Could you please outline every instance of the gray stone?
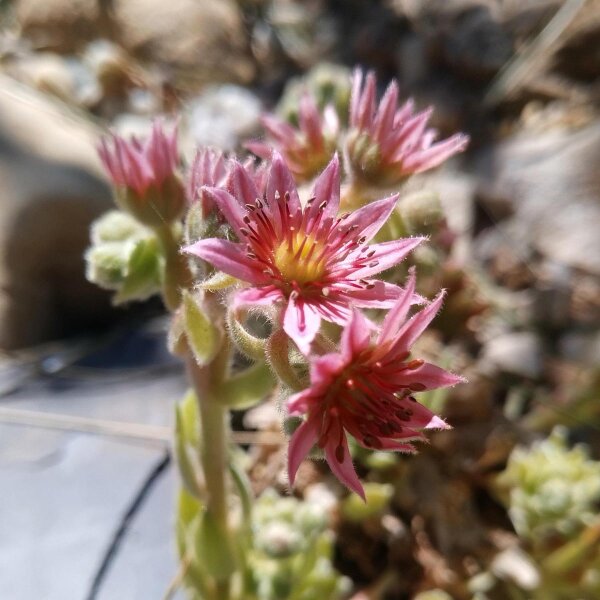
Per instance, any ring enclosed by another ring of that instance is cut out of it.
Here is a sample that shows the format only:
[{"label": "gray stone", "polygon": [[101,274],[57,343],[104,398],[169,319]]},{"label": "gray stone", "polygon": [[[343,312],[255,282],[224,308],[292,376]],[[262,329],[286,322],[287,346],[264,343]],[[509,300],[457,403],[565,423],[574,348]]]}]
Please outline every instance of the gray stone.
[{"label": "gray stone", "polygon": [[527,131],[516,135],[486,152],[481,152],[481,163],[484,167],[483,179],[486,190],[496,190],[504,197],[510,197],[516,214],[512,219],[505,221],[504,234],[516,244],[522,239],[529,239],[534,248],[553,261],[584,270],[595,275],[600,275],[600,237],[596,228],[600,220],[600,177],[597,164],[600,153],[600,125],[593,123],[575,130],[562,127],[543,132]]},{"label": "gray stone", "polygon": [[488,340],[485,344],[481,361],[481,372],[489,372],[499,371],[524,377],[535,378],[540,377],[543,367],[541,342],[535,335],[529,332],[514,332],[499,335]]},{"label": "gray stone", "polygon": [[97,36],[102,3],[95,0],[16,0],[16,16],[21,28],[23,35],[29,38],[33,41],[36,48],[45,48],[63,51],[73,51],[81,42]]},{"label": "gray stone", "polygon": [[126,536],[100,589],[97,600],[161,598],[173,579],[179,567],[174,532],[176,491],[178,484],[178,477],[175,468],[171,467],[167,472],[163,473],[129,525]]},{"label": "gray stone", "polygon": [[[164,455],[164,451],[140,444],[131,444],[99,437],[32,429],[26,438],[21,437],[25,429],[4,424],[0,428],[0,557],[0,597],[15,600],[30,600],[37,597],[46,600],[82,600],[87,597],[90,585],[122,517],[149,474]],[[21,455],[15,454],[15,445],[27,451]],[[144,577],[151,578],[152,568],[146,570]]]},{"label": "gray stone", "polygon": [[254,73],[254,66],[247,56],[246,35],[239,10],[234,0],[205,0],[200,3],[195,0],[172,0],[167,3],[156,0],[116,0],[111,4],[123,47],[135,54],[150,57],[177,69],[179,75],[188,79],[188,84],[195,86],[211,81],[248,81]]},{"label": "gray stone", "polygon": [[76,331],[94,323],[107,322],[111,314],[108,295],[85,280],[83,254],[89,242],[89,227],[92,221],[112,206],[110,189],[98,176],[100,167],[95,151],[97,132],[88,124],[49,101],[4,77],[0,77],[0,187],[3,191],[0,207],[0,348],[10,349],[32,345]]}]

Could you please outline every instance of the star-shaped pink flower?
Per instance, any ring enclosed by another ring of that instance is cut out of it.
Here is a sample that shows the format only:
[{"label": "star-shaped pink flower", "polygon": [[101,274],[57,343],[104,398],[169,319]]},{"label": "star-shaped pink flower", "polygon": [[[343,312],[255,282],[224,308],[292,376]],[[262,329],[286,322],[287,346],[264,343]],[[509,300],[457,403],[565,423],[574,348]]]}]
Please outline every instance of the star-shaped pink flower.
[{"label": "star-shaped pink flower", "polygon": [[226,218],[238,238],[238,242],[215,238],[203,239],[187,247],[185,251],[210,263],[216,268],[251,285],[235,295],[235,305],[269,304],[278,303],[283,305],[283,328],[304,354],[309,352],[311,343],[319,329],[322,319],[343,325],[352,317],[352,307],[389,308],[403,290],[397,286],[371,277],[399,263],[424,238],[409,238],[374,244],[368,244],[385,222],[394,208],[398,195],[371,203],[355,212],[338,216],[340,193],[339,161],[336,155],[315,182],[312,198],[302,205],[290,171],[279,154],[274,153],[264,195],[260,194],[251,175],[238,163],[234,163],[226,188],[203,188]]},{"label": "star-shaped pink flower", "polygon": [[346,144],[346,152],[354,176],[375,185],[383,187],[399,183],[411,175],[436,167],[456,153],[464,151],[470,138],[463,134],[456,134],[442,141],[435,141],[438,133],[433,129],[428,129],[427,125],[433,111],[431,107],[416,114],[412,98],[398,108],[399,90],[396,80],[391,82],[378,105],[376,101],[376,79],[373,72],[368,73],[364,82],[362,70],[357,69],[353,76],[349,117],[349,132]]},{"label": "star-shaped pink flower", "polygon": [[364,498],[364,491],[354,468],[348,446],[346,434],[350,434],[363,446],[370,449],[415,452],[412,441],[425,439],[421,429],[445,429],[450,426],[414,399],[413,393],[457,384],[464,379],[410,355],[411,346],[427,327],[441,307],[443,293],[409,319],[408,315],[414,293],[415,279],[412,273],[406,288],[386,317],[376,339],[372,339],[373,327],[359,311],[354,311],[352,319],[343,332],[340,352],[317,357],[311,364],[311,384],[307,389],[290,397],[287,407],[290,415],[306,415],[306,419],[294,433],[290,441],[288,453],[288,472],[291,485],[301,462],[315,444],[324,449],[325,457],[333,472],[344,485]]}]

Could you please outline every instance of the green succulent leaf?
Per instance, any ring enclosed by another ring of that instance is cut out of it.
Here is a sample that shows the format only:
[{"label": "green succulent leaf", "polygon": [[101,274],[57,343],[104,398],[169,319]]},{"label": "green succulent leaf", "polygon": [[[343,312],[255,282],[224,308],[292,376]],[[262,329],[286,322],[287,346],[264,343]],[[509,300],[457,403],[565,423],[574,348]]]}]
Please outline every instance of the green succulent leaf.
[{"label": "green succulent leaf", "polygon": [[225,530],[211,512],[207,510],[201,516],[197,530],[195,542],[197,559],[203,566],[209,575],[217,581],[224,581],[236,571],[236,559],[233,544],[228,531]]},{"label": "green succulent leaf", "polygon": [[220,389],[220,394],[222,401],[229,407],[233,409],[247,409],[261,402],[273,389],[275,385],[275,381],[272,373],[268,366],[264,362],[260,362],[234,375],[224,382]]},{"label": "green succulent leaf", "polygon": [[198,364],[203,366],[211,362],[219,350],[221,343],[221,335],[219,329],[214,325],[209,316],[195,297],[190,293],[186,291],[183,296],[183,312],[184,326],[188,342],[191,349]]},{"label": "green succulent leaf", "polygon": [[134,248],[129,257],[126,271],[126,275],[122,284],[114,299],[115,304],[119,304],[134,300],[144,300],[155,294],[160,288],[162,261],[157,241],[154,237],[137,240]]}]

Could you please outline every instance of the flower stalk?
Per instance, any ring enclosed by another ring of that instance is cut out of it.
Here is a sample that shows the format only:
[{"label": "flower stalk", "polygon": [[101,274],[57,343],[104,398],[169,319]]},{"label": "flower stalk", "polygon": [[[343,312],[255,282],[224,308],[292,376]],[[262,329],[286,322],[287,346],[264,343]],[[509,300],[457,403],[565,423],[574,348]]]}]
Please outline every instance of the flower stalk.
[{"label": "flower stalk", "polygon": [[[287,560],[311,543],[280,522],[270,524],[267,532],[253,530],[250,487],[230,448],[229,410],[256,405],[279,389],[284,397],[287,415],[301,419],[289,442],[288,474],[291,485],[301,462],[315,446],[321,449],[335,477],[364,500],[366,495],[353,464],[352,440],[367,449],[415,452],[414,442],[425,440],[426,430],[450,427],[415,397],[421,391],[456,385],[462,378],[411,355],[413,344],[440,310],[443,293],[416,312],[414,306],[425,302],[416,292],[414,271],[403,288],[383,274],[397,266],[427,238],[407,236],[420,230],[399,213],[397,187],[411,174],[433,167],[466,146],[466,137],[455,137],[440,143],[426,126],[429,112],[413,114],[411,103],[397,109],[397,84],[392,84],[377,108],[373,74],[365,82],[358,71],[354,80],[349,122],[351,130],[344,133],[332,105],[321,113],[311,96],[301,96],[298,130],[269,117],[264,122],[280,149],[255,143],[250,146],[267,161],[259,165],[200,148],[184,181],[181,176],[175,129],[167,134],[157,122],[149,139],[128,141],[116,136],[102,144],[100,153],[123,211],[118,239],[96,232],[96,246],[86,254],[91,278],[114,290],[119,302],[145,298],[159,288],[173,321],[169,336],[171,352],[183,357],[192,391],[177,407],[176,452],[186,486],[181,491],[177,525],[180,556],[189,563],[184,579],[206,600],[245,600],[259,597],[261,560],[252,561],[261,552],[280,563],[273,573],[293,572],[301,559]],[[287,598],[301,598],[302,580],[314,567],[294,576]],[[334,598],[341,589],[330,576],[320,597]],[[240,497],[244,523],[233,517],[233,492]],[[233,357],[236,350],[253,364],[241,370]],[[410,221],[419,221],[424,212],[417,199]],[[257,337],[249,327],[256,316],[262,334]],[[299,185],[312,180],[310,195]],[[393,193],[381,199],[383,190]]]}]

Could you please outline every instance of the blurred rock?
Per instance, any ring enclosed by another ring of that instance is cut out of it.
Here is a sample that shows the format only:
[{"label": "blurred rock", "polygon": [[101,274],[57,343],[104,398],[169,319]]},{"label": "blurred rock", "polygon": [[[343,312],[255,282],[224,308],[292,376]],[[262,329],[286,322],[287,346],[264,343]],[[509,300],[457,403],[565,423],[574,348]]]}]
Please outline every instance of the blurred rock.
[{"label": "blurred rock", "polygon": [[45,52],[32,54],[12,65],[8,65],[7,72],[21,81],[41,91],[55,96],[67,102],[73,99],[75,95],[75,82],[72,74],[64,59],[55,53]]},{"label": "blurred rock", "polygon": [[113,0],[112,6],[120,41],[125,49],[144,58],[151,58],[177,70],[179,75],[188,80],[191,87],[197,88],[203,83],[214,81],[249,81],[254,73],[254,67],[247,55],[247,37],[236,3],[232,0],[171,0],[165,3],[159,0]]},{"label": "blurred rock", "polygon": [[85,281],[83,253],[88,244],[90,222],[111,207],[110,189],[94,173],[100,171],[94,148],[95,134],[91,127],[79,122],[55,106],[8,80],[3,79],[0,94],[0,185],[3,195],[0,212],[0,347],[9,349],[31,345],[77,331],[94,323],[106,322],[110,309],[107,295]]},{"label": "blurred rock", "polygon": [[188,125],[189,133],[195,144],[213,146],[230,151],[234,150],[244,138],[248,138],[258,130],[261,111],[261,104],[257,97],[251,92],[241,87],[233,85],[223,85],[209,88],[200,96],[191,102],[188,111]]},{"label": "blurred rock", "polygon": [[568,360],[582,364],[592,368],[600,365],[600,332],[594,331],[592,332],[573,332],[565,335],[560,341],[559,347],[562,356]]},{"label": "blurred rock", "polygon": [[514,332],[503,334],[488,340],[484,347],[481,362],[481,372],[493,373],[498,371],[519,376],[535,379],[541,375],[543,366],[542,355],[542,346],[540,340],[532,332]]},{"label": "blurred rock", "polygon": [[36,48],[42,48],[65,52],[73,51],[84,41],[92,39],[98,35],[101,2],[97,0],[16,0],[16,15],[24,36],[29,37]]},{"label": "blurred rock", "polygon": [[503,236],[517,244],[524,239],[529,239],[534,248],[552,261],[582,269],[592,274],[600,275],[600,236],[597,231],[600,220],[600,173],[597,168],[600,154],[600,124],[592,123],[575,130],[565,127],[543,132],[522,132],[495,146],[481,152],[482,184],[487,189],[486,193],[506,198],[514,206],[515,216],[504,223]]}]

